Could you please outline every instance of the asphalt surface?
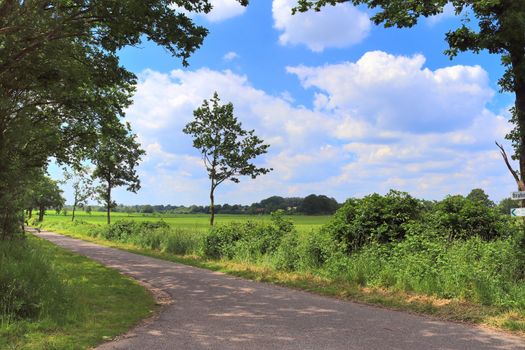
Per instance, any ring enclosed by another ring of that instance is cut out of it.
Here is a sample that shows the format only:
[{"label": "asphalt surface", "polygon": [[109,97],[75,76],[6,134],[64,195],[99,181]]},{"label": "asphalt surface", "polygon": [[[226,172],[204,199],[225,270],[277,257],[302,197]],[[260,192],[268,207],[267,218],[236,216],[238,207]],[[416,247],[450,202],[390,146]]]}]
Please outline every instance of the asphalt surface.
[{"label": "asphalt surface", "polygon": [[512,336],[481,328],[436,320],[431,318],[333,299],[299,291],[237,278],[220,273],[160,260],[98,245],[49,232],[43,231],[35,234],[65,248],[88,257],[169,294],[172,300],[156,318],[137,327],[118,339],[101,345],[96,349],[146,349],[150,350],[175,349],[187,350],[204,349],[359,349],[365,350],[386,349],[426,350],[441,349],[447,350],[525,349],[525,338]]}]

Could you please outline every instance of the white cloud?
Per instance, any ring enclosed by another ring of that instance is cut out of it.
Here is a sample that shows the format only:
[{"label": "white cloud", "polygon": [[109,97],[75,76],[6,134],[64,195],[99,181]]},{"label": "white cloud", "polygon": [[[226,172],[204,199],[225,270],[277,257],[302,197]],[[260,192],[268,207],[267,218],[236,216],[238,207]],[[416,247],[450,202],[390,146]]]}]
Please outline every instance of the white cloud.
[{"label": "white cloud", "polygon": [[323,193],[341,200],[374,192],[385,192],[392,188],[408,191],[417,196],[438,199],[449,193],[467,193],[472,188],[482,186],[498,200],[514,187],[494,145],[494,140],[502,140],[509,127],[508,118],[489,111],[486,106],[493,93],[488,86],[486,71],[476,66],[452,66],[430,71],[424,67],[425,58],[420,55],[409,57],[388,55],[380,52],[369,52],[357,61],[319,67],[295,67],[288,70],[298,76],[304,86],[317,89],[309,107],[296,105],[290,93],[274,96],[251,85],[248,77],[228,71],[216,71],[204,68],[193,71],[183,70],[161,73],[150,70],[140,73],[135,102],[126,113],[148,154],[141,168],[143,187],[136,202],[190,203],[206,204],[207,199],[208,179],[198,152],[192,148],[191,138],[180,130],[193,118],[192,111],[217,90],[223,102],[233,102],[236,115],[246,128],[252,129],[271,145],[269,153],[258,160],[259,164],[276,169],[271,173],[255,180],[243,179],[240,184],[223,184],[217,195],[219,202],[251,203],[272,195],[304,196],[313,193]]},{"label": "white cloud", "polygon": [[490,100],[494,93],[490,87],[487,73],[479,66],[452,66],[432,71],[423,67],[425,59],[421,54],[410,57],[395,56],[379,51],[365,53],[356,63],[348,62],[320,67],[288,67],[287,71],[298,76],[305,88],[314,87],[325,93],[323,104],[326,108],[344,109],[355,115],[364,117],[382,130],[393,130],[421,132],[436,131],[446,131],[467,126],[470,121],[483,110],[484,105]]},{"label": "white cloud", "polygon": [[213,7],[210,13],[206,14],[205,18],[211,22],[218,22],[235,17],[241,15],[246,11],[246,7],[240,5],[238,1],[234,0],[210,0]]},{"label": "white cloud", "polygon": [[428,25],[433,26],[439,23],[455,16],[456,16],[455,11],[455,9],[452,3],[447,3],[444,8],[442,13],[439,14],[434,16],[428,17],[426,20],[428,24]]},{"label": "white cloud", "polygon": [[274,27],[280,31],[279,42],[283,45],[295,45],[302,44],[307,46],[311,50],[315,52],[321,52],[327,48],[341,48],[350,46],[359,43],[369,34],[371,26],[369,16],[365,13],[348,4],[340,4],[334,7],[328,6],[320,12],[311,12],[291,14],[292,8],[297,4],[297,0],[273,0],[272,10],[274,22]]},{"label": "white cloud", "polygon": [[238,58],[239,58],[239,56],[236,52],[232,51],[229,52],[228,52],[223,56],[223,60],[227,62],[233,61],[234,60]]},{"label": "white cloud", "polygon": [[237,0],[208,0],[212,6],[212,10],[208,14],[190,12],[179,6],[173,5],[172,7],[182,13],[184,13],[190,17],[200,17],[204,18],[210,22],[219,22],[235,17],[242,15],[246,11],[246,7],[240,5]]}]

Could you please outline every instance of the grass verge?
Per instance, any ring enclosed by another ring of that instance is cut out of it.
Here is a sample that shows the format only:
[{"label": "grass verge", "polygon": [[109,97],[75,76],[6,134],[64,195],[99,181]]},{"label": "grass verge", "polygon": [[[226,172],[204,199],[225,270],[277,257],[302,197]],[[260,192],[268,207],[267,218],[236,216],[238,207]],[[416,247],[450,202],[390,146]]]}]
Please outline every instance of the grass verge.
[{"label": "grass verge", "polygon": [[62,234],[139,254],[179,263],[226,273],[240,277],[284,286],[316,293],[321,295],[330,296],[393,309],[429,315],[444,320],[480,325],[518,335],[525,336],[525,315],[522,311],[496,306],[487,306],[454,299],[442,299],[434,297],[381,288],[365,288],[350,282],[323,278],[310,273],[287,272],[277,271],[269,266],[250,263],[244,263],[227,260],[208,260],[198,256],[192,255],[181,256],[148,249],[141,248],[131,244],[110,241],[77,233],[70,229],[53,227],[54,231]]},{"label": "grass verge", "polygon": [[61,305],[60,314],[49,314],[32,318],[19,317],[0,324],[0,349],[84,349],[92,347],[125,332],[144,318],[152,314],[157,308],[153,296],[143,287],[134,281],[96,262],[58,247],[42,239],[28,235],[27,242],[29,247],[51,264],[51,269],[64,286],[65,296],[63,302],[67,305]]}]

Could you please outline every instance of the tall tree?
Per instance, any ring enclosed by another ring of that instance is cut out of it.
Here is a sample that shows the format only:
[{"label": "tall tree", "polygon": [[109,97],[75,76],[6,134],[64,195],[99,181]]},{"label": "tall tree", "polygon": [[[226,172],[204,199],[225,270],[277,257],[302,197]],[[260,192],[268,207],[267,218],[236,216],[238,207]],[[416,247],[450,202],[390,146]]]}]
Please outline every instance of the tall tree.
[{"label": "tall tree", "polygon": [[97,190],[99,198],[106,208],[107,218],[107,223],[111,224],[111,210],[116,204],[112,198],[112,190],[117,187],[123,186],[127,186],[126,190],[136,193],[140,188],[140,182],[136,169],[142,157],[145,153],[140,147],[140,145],[136,140],[136,135],[132,134],[130,125],[119,123],[119,125],[113,125],[103,128],[102,133],[99,138],[99,142],[93,156],[93,161],[96,167],[93,173],[93,177],[100,180],[101,184]]},{"label": "tall tree", "polygon": [[413,0],[409,1],[403,0],[298,0],[297,6],[293,11],[303,12],[312,9],[319,11],[326,5],[335,5],[339,3],[351,3],[355,5],[364,5],[376,10],[371,19],[377,24],[382,24],[386,27],[408,28],[416,25],[420,17],[428,17],[442,13],[446,5],[450,4],[454,7],[456,15],[463,14],[462,25],[446,33],[445,37],[450,47],[444,52],[451,58],[455,57],[459,52],[471,51],[475,53],[485,50],[492,54],[500,55],[502,64],[506,69],[499,82],[502,91],[515,93],[515,105],[511,110],[514,129],[506,138],[512,141],[514,152],[512,158],[519,161],[519,169],[514,171],[503,148],[499,145],[506,164],[517,184],[519,190],[525,191],[525,0]]},{"label": "tall tree", "polygon": [[90,198],[95,194],[95,191],[93,183],[93,179],[91,175],[91,171],[88,166],[83,165],[79,165],[74,167],[71,169],[64,172],[66,180],[71,181],[73,189],[73,204],[71,221],[74,221],[77,207],[85,205]]},{"label": "tall tree", "polygon": [[[0,2],[0,222],[1,238],[13,235],[17,225],[12,225],[22,209],[20,198],[25,188],[31,181],[31,172],[45,167],[49,158],[54,156],[59,162],[71,164],[89,156],[89,151],[97,142],[97,128],[102,124],[124,115],[124,109],[130,102],[136,80],[135,75],[120,66],[117,52],[124,47],[138,45],[144,39],[153,41],[187,64],[187,59],[202,43],[208,31],[193,22],[186,12],[207,12],[211,9],[210,0],[129,0],[125,1],[103,0],[38,0],[26,1],[4,0]],[[244,6],[247,0],[239,0]]]},{"label": "tall tree", "polygon": [[182,132],[193,136],[193,146],[201,151],[202,157],[211,182],[210,191],[210,225],[214,225],[215,208],[214,193],[216,188],[225,181],[229,180],[235,183],[239,183],[239,176],[249,176],[253,179],[262,174],[268,173],[271,169],[256,166],[251,161],[260,155],[267,153],[268,145],[254,134],[254,130],[247,131],[243,129],[241,124],[233,114],[234,107],[232,103],[222,104],[216,91],[210,101],[204,100],[202,105],[193,112],[194,120],[186,125]]}]

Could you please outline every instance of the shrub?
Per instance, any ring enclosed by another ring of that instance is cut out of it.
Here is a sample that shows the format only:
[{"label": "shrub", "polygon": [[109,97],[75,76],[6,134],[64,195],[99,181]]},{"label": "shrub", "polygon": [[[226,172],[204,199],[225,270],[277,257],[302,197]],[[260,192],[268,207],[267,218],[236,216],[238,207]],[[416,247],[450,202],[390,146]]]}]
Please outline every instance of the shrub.
[{"label": "shrub", "polygon": [[508,218],[504,216],[492,205],[480,200],[466,198],[459,195],[447,197],[436,205],[431,218],[437,230],[449,240],[462,239],[466,239],[475,236],[479,237],[485,240],[490,240],[504,236],[509,236],[513,231]]},{"label": "shrub", "polygon": [[362,199],[349,199],[336,213],[331,221],[322,229],[328,232],[338,241],[346,245],[347,251],[352,252],[371,242],[386,243],[402,240],[406,233],[405,224],[420,217],[423,207],[419,201],[408,194],[408,193],[391,190],[387,195],[383,196],[376,194],[367,196]]},{"label": "shrub", "polygon": [[292,222],[284,217],[282,211],[276,211],[272,216],[272,220],[270,224],[249,221],[241,223],[237,223],[233,222],[226,225],[218,225],[211,228],[204,238],[203,253],[206,257],[215,258],[213,259],[226,258],[231,259],[235,257],[241,259],[254,261],[264,255],[274,253],[278,248],[283,237],[295,230]]}]

